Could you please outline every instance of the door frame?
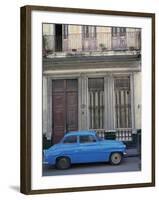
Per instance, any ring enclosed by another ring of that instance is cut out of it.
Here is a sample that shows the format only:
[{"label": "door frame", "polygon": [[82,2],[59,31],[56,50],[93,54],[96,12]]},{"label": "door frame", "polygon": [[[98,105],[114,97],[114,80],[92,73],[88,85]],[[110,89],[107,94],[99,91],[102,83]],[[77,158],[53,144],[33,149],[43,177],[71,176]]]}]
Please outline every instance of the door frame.
[{"label": "door frame", "polygon": [[[79,87],[78,86],[79,82],[78,84],[78,79],[76,78],[71,77],[69,78],[52,79],[51,84],[52,85],[51,88],[52,88],[51,92],[52,106],[53,106],[53,81],[62,80],[64,81],[65,88],[67,84],[67,80],[76,80],[77,82],[77,131],[78,129],[78,108],[79,110],[78,105],[78,100],[79,96],[78,92],[79,94],[78,89]],[[66,128],[67,126],[67,110],[68,112],[67,107],[67,99],[66,101],[67,95],[67,91],[66,89],[65,91],[66,87],[63,92],[64,92],[65,98],[64,96],[65,102],[65,111],[64,109],[65,114],[64,112],[65,120],[64,118],[65,128],[66,130],[64,130],[64,135],[66,131],[67,133],[67,128]],[[52,126],[52,131],[51,140],[54,145],[53,139],[54,137],[54,129],[53,116],[51,120]],[[53,114],[53,107],[52,108],[52,116]]]},{"label": "door frame", "polygon": [[113,99],[114,115],[114,125],[115,129],[117,128],[116,125],[116,118],[115,114],[116,116],[115,109],[115,98],[114,83],[114,78],[116,77],[120,77],[129,76],[130,80],[130,90],[131,98],[130,96],[131,100],[131,128],[134,129],[135,129],[135,109],[134,94],[134,79],[133,72],[129,73],[131,72],[127,73],[129,72],[125,73],[115,73],[112,75],[113,79]]},{"label": "door frame", "polygon": [[53,131],[52,118],[52,102],[53,104],[52,99],[52,81],[55,80],[61,80],[66,79],[64,80],[71,79],[76,79],[78,82],[78,117],[77,115],[78,119],[78,129],[80,129],[79,124],[80,126],[80,117],[79,113],[80,105],[80,93],[79,89],[80,91],[79,82],[79,76],[65,75],[66,76],[62,75],[55,75],[57,76],[52,75],[51,76],[47,76],[45,77],[47,80],[47,91],[49,99],[48,97],[47,102],[48,107],[47,112],[48,112],[47,129],[49,134],[48,135],[48,139],[51,139]]}]

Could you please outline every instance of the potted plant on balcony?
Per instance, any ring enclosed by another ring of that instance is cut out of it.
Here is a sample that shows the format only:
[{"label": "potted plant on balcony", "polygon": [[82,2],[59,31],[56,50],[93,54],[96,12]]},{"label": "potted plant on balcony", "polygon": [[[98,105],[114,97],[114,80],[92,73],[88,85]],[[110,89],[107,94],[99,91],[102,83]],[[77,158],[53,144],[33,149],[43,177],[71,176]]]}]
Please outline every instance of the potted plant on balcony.
[{"label": "potted plant on balcony", "polygon": [[99,46],[100,47],[102,51],[106,51],[107,49],[103,43],[100,43]]}]

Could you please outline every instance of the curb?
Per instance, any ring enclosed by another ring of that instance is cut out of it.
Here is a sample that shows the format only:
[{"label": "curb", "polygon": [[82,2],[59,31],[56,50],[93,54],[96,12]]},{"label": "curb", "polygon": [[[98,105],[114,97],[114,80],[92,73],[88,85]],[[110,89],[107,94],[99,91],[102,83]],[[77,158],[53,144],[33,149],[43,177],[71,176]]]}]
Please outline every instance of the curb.
[{"label": "curb", "polygon": [[126,157],[139,157],[141,155],[139,154],[132,154],[125,156]]}]

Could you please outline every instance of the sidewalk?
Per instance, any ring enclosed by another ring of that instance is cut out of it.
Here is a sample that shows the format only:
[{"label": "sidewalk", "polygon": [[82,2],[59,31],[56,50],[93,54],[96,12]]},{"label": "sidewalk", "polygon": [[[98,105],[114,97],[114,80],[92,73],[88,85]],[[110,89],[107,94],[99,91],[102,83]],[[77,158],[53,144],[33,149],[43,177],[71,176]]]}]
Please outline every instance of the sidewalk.
[{"label": "sidewalk", "polygon": [[138,152],[137,148],[129,148],[125,151],[127,152],[127,157],[134,157],[139,156],[139,152]]}]

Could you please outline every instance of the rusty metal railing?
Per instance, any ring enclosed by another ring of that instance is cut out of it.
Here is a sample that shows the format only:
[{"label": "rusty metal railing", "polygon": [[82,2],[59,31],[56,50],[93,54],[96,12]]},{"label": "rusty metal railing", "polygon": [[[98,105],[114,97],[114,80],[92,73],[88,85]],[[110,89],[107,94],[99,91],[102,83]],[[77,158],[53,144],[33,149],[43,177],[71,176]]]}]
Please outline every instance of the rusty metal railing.
[{"label": "rusty metal railing", "polygon": [[85,38],[82,33],[68,34],[67,39],[66,37],[65,39],[63,35],[57,35],[59,36],[53,35],[43,35],[43,55],[53,54],[57,52],[65,52],[69,54],[70,53],[74,52],[78,53],[91,52],[100,52],[120,50],[129,50],[131,51],[136,50],[140,50],[141,46],[141,40],[140,31],[135,31],[133,32],[126,32],[125,35],[119,36],[121,35],[113,36],[111,32],[97,32],[95,36],[93,38],[92,34],[90,37]]}]

